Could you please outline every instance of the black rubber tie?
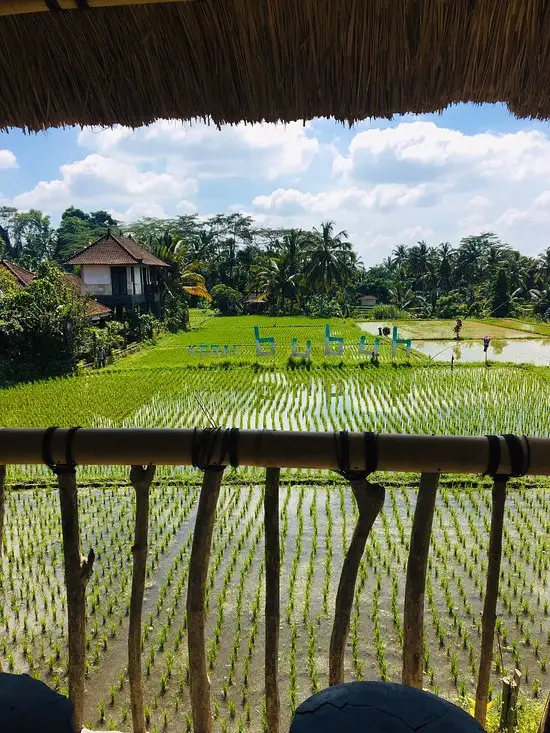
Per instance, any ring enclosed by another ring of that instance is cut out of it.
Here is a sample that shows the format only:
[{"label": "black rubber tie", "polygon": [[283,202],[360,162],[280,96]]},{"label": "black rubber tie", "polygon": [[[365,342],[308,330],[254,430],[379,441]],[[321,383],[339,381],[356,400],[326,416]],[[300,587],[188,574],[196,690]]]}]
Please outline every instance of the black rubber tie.
[{"label": "black rubber tie", "polygon": [[239,433],[239,428],[231,428],[229,434],[229,444],[228,448],[229,452],[229,458],[230,464],[232,468],[237,468],[239,465],[238,449]]},{"label": "black rubber tie", "polygon": [[528,443],[528,451],[524,450],[524,445],[521,438],[513,434],[505,434],[504,436],[508,449],[510,460],[510,476],[515,477],[519,477],[525,475],[529,468],[530,458],[530,447]]},{"label": "black rubber tie", "polygon": [[54,433],[58,428],[57,426],[46,428],[42,441],[42,460],[45,465],[55,472],[56,470],[56,465],[53,459],[51,450],[51,446],[52,438]]},{"label": "black rubber tie", "polygon": [[495,435],[486,435],[488,442],[488,447],[489,455],[487,468],[483,475],[494,477],[497,473],[501,459],[501,446],[499,437]]}]

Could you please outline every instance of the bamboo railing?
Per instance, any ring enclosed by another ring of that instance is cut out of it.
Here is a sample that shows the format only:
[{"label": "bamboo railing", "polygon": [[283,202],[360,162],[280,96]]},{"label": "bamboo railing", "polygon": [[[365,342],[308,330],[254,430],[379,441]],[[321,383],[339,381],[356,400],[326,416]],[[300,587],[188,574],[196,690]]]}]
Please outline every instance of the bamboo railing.
[{"label": "bamboo railing", "polygon": [[[338,470],[348,481],[358,509],[357,523],[344,560],[337,593],[329,653],[329,685],[344,682],[344,656],[358,571],[369,533],[384,504],[384,487],[367,479],[373,470],[421,473],[420,487],[413,520],[404,598],[402,683],[422,688],[423,615],[427,564],[439,476],[443,473],[489,474],[493,479],[492,507],[475,716],[485,724],[495,627],[507,478],[514,475],[550,475],[550,439],[509,436],[462,437],[332,433],[302,433],[266,431],[154,429],[16,429],[0,428],[0,551],[3,539],[5,465],[46,463],[57,475],[63,530],[65,578],[67,597],[69,662],[69,694],[74,704],[74,729],[81,731],[84,701],[85,639],[85,587],[93,567],[93,549],[85,560],[80,554],[76,465],[131,465],[130,480],[137,496],[128,649],[128,666],[134,732],[144,733],[145,725],[141,676],[141,619],[146,573],[149,491],[156,465],[194,465],[205,472],[199,498],[190,559],[187,598],[187,621],[191,710],[195,733],[211,733],[213,728],[205,643],[205,598],[213,530],[222,479],[227,464],[266,467],[264,505],[265,543],[265,687],[267,727],[270,733],[280,732],[280,710],[278,677],[280,598],[279,480],[281,467]],[[548,702],[539,733],[550,733]]]}]

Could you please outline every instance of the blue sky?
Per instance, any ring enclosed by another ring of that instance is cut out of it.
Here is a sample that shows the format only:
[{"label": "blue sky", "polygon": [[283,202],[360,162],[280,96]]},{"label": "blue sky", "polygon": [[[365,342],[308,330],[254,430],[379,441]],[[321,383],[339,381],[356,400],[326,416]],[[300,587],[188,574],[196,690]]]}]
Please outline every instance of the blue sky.
[{"label": "blue sky", "polygon": [[464,235],[490,230],[523,252],[535,256],[550,243],[550,125],[513,118],[502,105],[459,105],[439,115],[403,116],[390,120],[369,120],[349,128],[325,119],[293,124],[225,127],[220,130],[200,123],[184,124],[162,121],[135,131],[126,128],[53,130],[37,135],[26,135],[16,130],[0,134],[0,202],[24,209],[41,208],[57,222],[62,211],[71,204],[89,210],[104,208],[128,223],[142,216],[168,216],[196,212],[203,217],[216,212],[240,210],[253,216],[260,224],[311,227],[326,219],[334,220],[338,229],[346,229],[366,265],[381,260],[399,243],[457,241]]}]

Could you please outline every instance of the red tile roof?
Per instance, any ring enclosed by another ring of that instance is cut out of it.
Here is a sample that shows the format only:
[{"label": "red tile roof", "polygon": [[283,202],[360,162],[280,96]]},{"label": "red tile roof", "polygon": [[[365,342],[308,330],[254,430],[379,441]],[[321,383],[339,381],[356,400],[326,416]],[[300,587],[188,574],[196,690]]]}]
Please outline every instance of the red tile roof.
[{"label": "red tile roof", "polygon": [[[106,315],[111,314],[111,309],[94,299],[88,298],[86,300],[86,308],[87,312],[90,317]],[[74,289],[79,295],[82,295],[83,289],[83,281],[77,276],[71,273],[66,273],[62,273],[62,277],[68,285]]]},{"label": "red tile roof", "polygon": [[[0,259],[0,267],[3,267],[15,277],[18,283],[22,288],[27,286],[37,277],[34,273],[20,266],[2,259]],[[111,314],[111,309],[95,300],[87,298],[86,309],[90,317],[106,315]],[[74,289],[81,296],[83,288],[82,289],[83,282],[79,277],[70,273],[62,273],[62,277],[68,285]]]},{"label": "red tile roof", "polygon": [[20,266],[6,260],[0,259],[0,267],[3,267],[14,276],[19,285],[25,287],[31,283],[36,277],[34,273]]},{"label": "red tile roof", "polygon": [[160,267],[167,267],[168,265],[132,239],[128,237],[119,236],[108,233],[74,255],[64,263],[68,265],[132,265],[141,264]]}]

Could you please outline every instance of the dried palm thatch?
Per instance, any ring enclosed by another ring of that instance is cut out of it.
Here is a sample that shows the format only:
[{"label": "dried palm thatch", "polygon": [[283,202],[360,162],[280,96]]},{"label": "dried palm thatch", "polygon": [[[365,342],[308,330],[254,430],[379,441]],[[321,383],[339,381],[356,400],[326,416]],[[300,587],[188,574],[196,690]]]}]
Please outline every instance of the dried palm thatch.
[{"label": "dried palm thatch", "polygon": [[[110,7],[95,7],[110,0],[87,0],[88,9],[25,13],[0,16],[0,127],[16,126],[36,130],[68,124],[139,125],[160,118],[211,119],[215,124],[304,119],[326,115],[349,123],[371,116],[388,117],[396,113],[438,111],[455,102],[506,102],[515,115],[550,118],[550,2],[543,0],[207,0],[119,5],[129,0],[113,0]],[[39,0],[13,0],[5,5],[20,6]],[[63,7],[77,4],[77,0],[56,0]]]}]

